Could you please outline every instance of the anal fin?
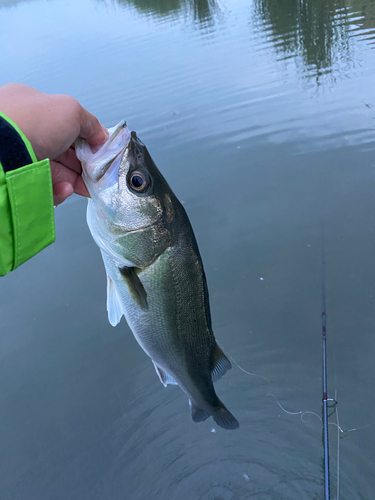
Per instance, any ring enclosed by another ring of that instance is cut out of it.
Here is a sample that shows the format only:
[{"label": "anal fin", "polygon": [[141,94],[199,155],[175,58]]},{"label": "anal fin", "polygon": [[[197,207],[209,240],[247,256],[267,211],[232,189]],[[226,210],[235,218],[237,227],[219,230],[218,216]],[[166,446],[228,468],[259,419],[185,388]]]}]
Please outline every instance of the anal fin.
[{"label": "anal fin", "polygon": [[212,381],[215,382],[219,380],[227,371],[231,369],[231,363],[217,343],[216,344],[214,354],[214,367],[212,371]]},{"label": "anal fin", "polygon": [[210,417],[212,415],[209,412],[196,406],[190,399],[189,402],[192,420],[195,422],[200,422],[204,421]]},{"label": "anal fin", "polygon": [[154,366],[157,373],[161,382],[164,386],[165,387],[167,387],[167,385],[178,385],[174,378],[161,368],[153,361]]}]

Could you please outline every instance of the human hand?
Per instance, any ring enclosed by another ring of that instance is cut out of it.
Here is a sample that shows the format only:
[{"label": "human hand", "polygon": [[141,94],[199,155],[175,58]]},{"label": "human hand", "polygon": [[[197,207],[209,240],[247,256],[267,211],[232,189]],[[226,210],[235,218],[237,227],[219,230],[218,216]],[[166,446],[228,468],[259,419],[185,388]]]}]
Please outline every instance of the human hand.
[{"label": "human hand", "polygon": [[75,154],[74,143],[77,137],[82,137],[93,147],[103,144],[108,138],[108,131],[99,123],[98,119],[81,106],[73,97],[66,95],[51,95],[40,92],[33,88],[23,84],[12,83],[0,87],[0,110],[18,125],[31,144],[38,160],[50,158],[54,200],[54,204],[58,205],[73,193],[83,196],[90,196],[81,176],[82,169],[81,165]]}]

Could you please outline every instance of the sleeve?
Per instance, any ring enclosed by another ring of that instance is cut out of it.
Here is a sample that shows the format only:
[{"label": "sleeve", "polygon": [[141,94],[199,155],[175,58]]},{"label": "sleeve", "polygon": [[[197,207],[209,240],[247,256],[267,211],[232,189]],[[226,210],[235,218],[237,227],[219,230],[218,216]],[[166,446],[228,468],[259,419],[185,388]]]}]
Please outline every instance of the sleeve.
[{"label": "sleeve", "polygon": [[13,270],[55,241],[53,193],[49,158],[38,162],[29,142],[17,125],[6,116],[0,112],[0,277]]}]

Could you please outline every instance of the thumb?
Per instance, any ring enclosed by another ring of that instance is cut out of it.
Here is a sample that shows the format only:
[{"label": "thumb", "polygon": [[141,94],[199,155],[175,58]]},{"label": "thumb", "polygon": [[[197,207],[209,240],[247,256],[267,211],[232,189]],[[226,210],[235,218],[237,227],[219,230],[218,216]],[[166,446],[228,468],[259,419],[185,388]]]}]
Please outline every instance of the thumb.
[{"label": "thumb", "polygon": [[99,120],[93,115],[81,106],[80,121],[80,129],[79,136],[85,139],[91,145],[96,145],[103,144],[108,139],[109,135],[107,130],[104,126],[100,124]]}]

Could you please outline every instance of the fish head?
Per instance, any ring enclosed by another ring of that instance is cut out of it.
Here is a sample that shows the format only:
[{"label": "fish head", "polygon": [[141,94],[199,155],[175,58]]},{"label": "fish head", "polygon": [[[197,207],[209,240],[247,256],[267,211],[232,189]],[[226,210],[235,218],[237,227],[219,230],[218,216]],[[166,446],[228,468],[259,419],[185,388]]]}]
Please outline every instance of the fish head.
[{"label": "fish head", "polygon": [[[106,144],[96,153],[92,153],[88,145],[80,140],[76,144],[77,157],[81,160],[84,180],[91,196],[88,212],[88,223],[95,240],[99,246],[113,257],[120,257],[121,264],[143,265],[154,258],[167,245],[170,238],[169,227],[175,216],[174,205],[174,195],[152,159],[146,147],[135,132],[130,132],[123,122],[109,130],[110,136]],[[137,248],[137,252],[133,252],[132,258],[129,257],[129,247]]]},{"label": "fish head", "polygon": [[140,229],[154,224],[163,218],[165,211],[168,207],[166,194],[169,190],[169,187],[154,163],[146,147],[134,131],[131,132],[129,141],[122,156],[119,167],[118,182],[117,220],[119,225],[129,230]]}]

